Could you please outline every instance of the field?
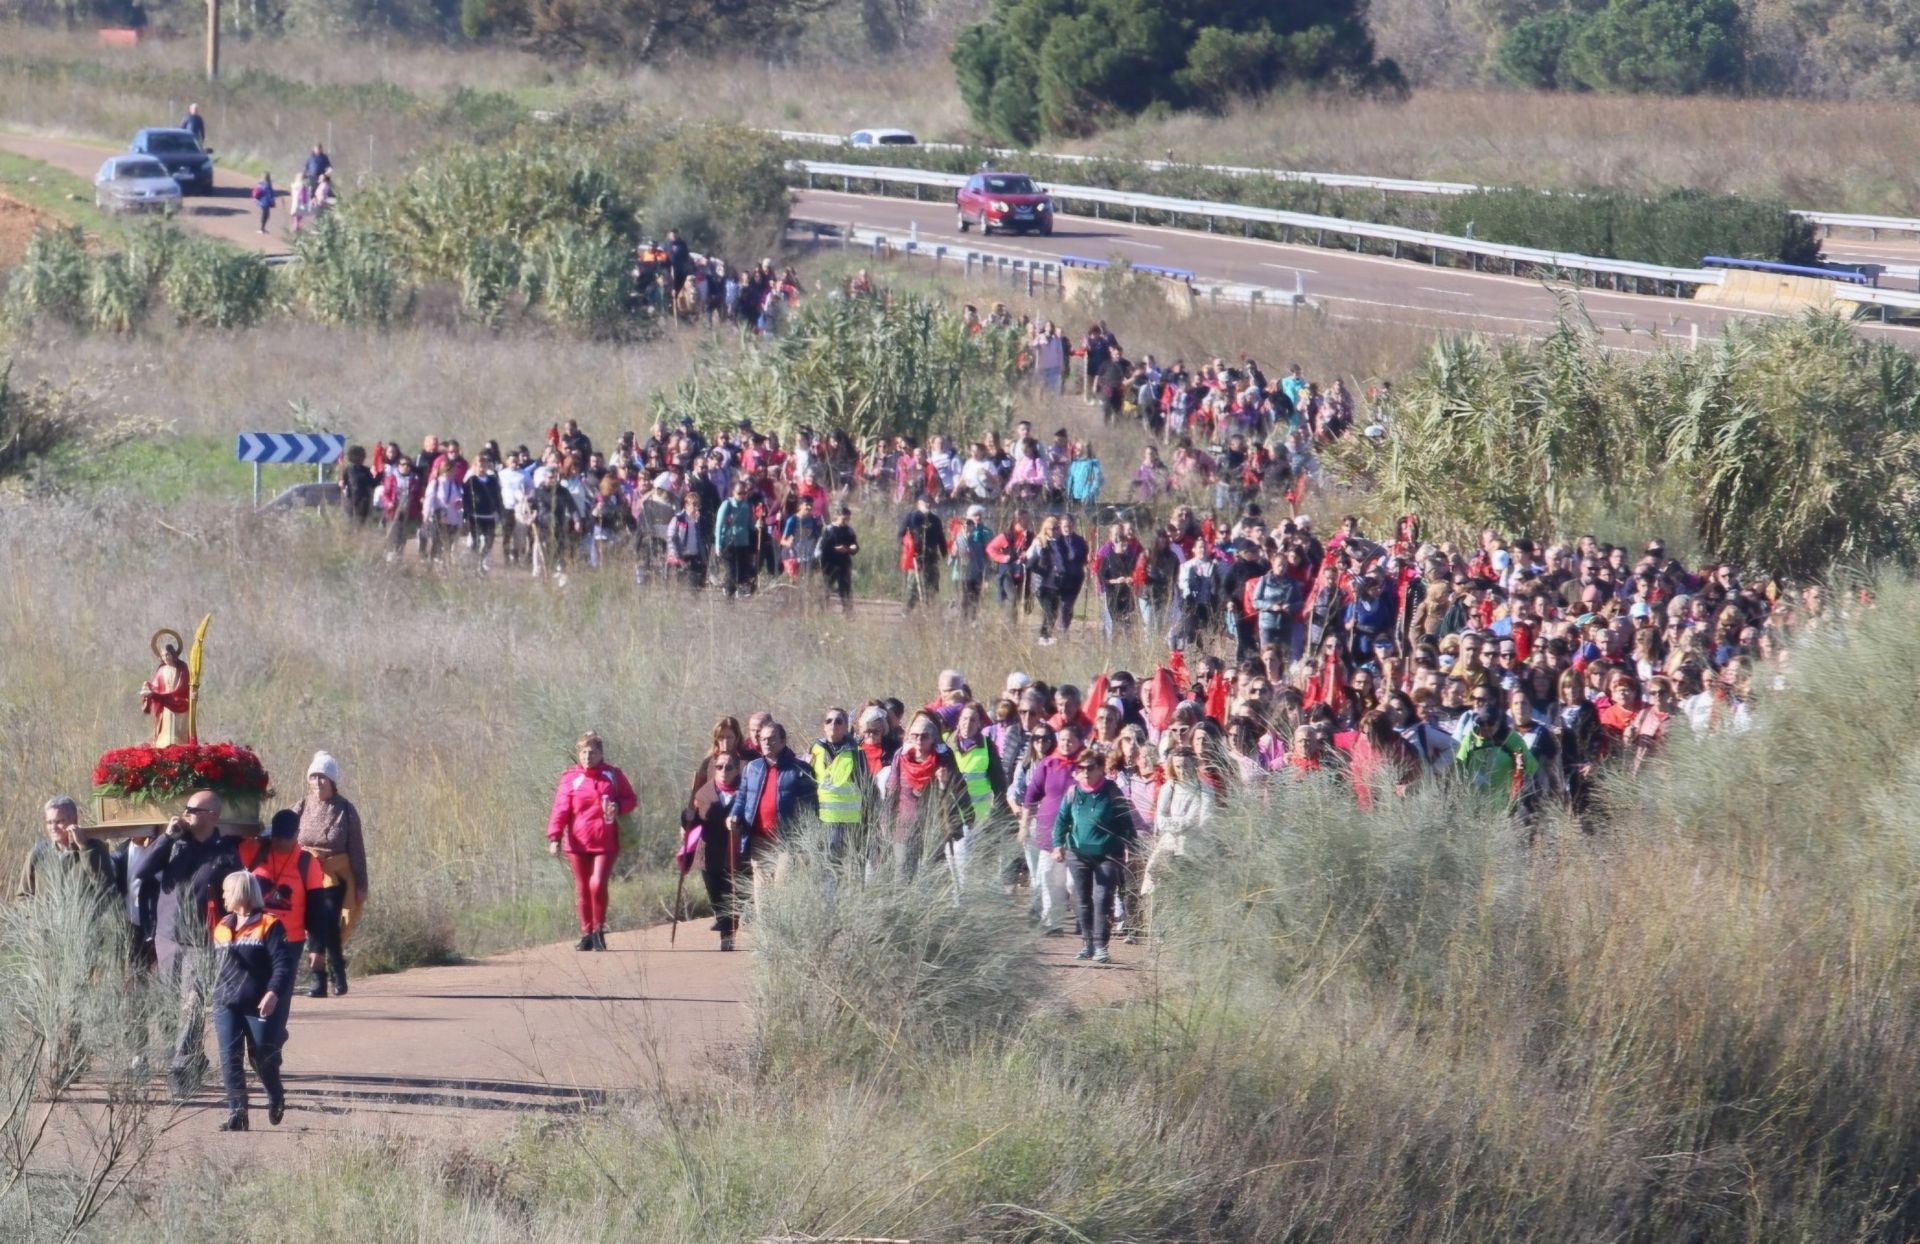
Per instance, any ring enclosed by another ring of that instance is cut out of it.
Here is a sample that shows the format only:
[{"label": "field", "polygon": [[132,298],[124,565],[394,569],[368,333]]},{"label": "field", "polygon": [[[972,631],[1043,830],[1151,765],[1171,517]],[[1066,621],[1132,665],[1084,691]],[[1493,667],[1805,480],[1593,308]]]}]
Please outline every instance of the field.
[{"label": "field", "polygon": [[[187,41],[153,44],[132,52],[100,49],[89,38],[10,29],[8,53],[0,57],[0,113],[12,126],[86,135],[120,135],[141,124],[172,123],[190,99],[203,102],[225,160],[286,167],[314,141],[328,142],[351,176],[404,172],[423,148],[461,133],[493,134],[542,110],[620,111],[717,119],[773,128],[843,133],[860,126],[901,124],[925,138],[959,142],[974,137],[942,56],[928,51],[880,61],[783,65],[766,61],[702,62],[620,74],[590,67],[567,68],[509,51],[459,52],[394,43],[242,44],[231,49],[228,81],[210,91],[197,73],[196,50]],[[1221,118],[1183,116],[1133,123],[1081,144],[1046,144],[1055,148],[1364,174],[1562,188],[1598,186],[1651,190],[1677,185],[1784,200],[1809,209],[1909,214],[1920,192],[1908,155],[1920,140],[1920,124],[1906,105],[1704,97],[1677,100],[1437,88],[1418,91],[1405,103],[1284,96],[1242,107]]]},{"label": "field", "polygon": [[[32,1110],[0,1116],[0,1238],[187,1242],[259,1233],[266,1205],[276,1234],[437,1241],[814,1241],[1601,1242],[1894,1241],[1920,1237],[1920,958],[1915,952],[1920,725],[1908,708],[1920,589],[1899,565],[1836,568],[1836,606],[1757,687],[1753,730],[1679,738],[1638,777],[1606,780],[1592,834],[1553,814],[1538,837],[1458,784],[1359,808],[1334,781],[1290,778],[1230,804],[1155,900],[1154,935],[1111,992],[1073,1006],[1021,908],[984,883],[956,905],[940,874],[870,878],[796,845],[752,914],[752,991],[736,1049],[711,1053],[713,1075],[671,1084],[628,1072],[587,1115],[527,1117],[503,1142],[372,1134],[308,1145],[294,1170],[227,1159],[100,1188],[46,1163],[25,1174]],[[246,330],[185,327],[158,313],[135,332],[85,332],[14,314],[0,328],[15,386],[51,385],[80,420],[66,441],[0,483],[0,733],[0,877],[12,878],[55,791],[85,797],[92,757],[138,739],[149,636],[211,614],[203,730],[257,746],[289,803],[312,751],[333,751],[368,829],[373,893],[355,971],[402,971],[570,937],[571,884],[542,841],[553,784],[581,730],[598,730],[641,799],[613,907],[621,929],[666,912],[685,786],[716,717],[771,710],[804,742],[823,708],[891,695],[916,706],[955,665],[987,692],[1014,668],[1055,683],[1164,659],[1155,636],[1037,645],[1033,626],[865,604],[849,618],[781,592],[736,605],[636,585],[623,563],[559,581],[383,562],[377,536],[324,513],[252,514],[234,434],[309,425],[413,447],[424,434],[531,444],[571,417],[601,444],[650,425],[676,382],[737,357],[738,340],[694,328],[605,340],[531,317],[490,329],[456,315],[444,281],[383,327],[322,324],[278,306]],[[402,176],[443,146],[537,135],[548,108],[635,126],[685,114],[820,131],[898,121],[933,137],[967,137],[946,73],[911,57],[868,68],[701,63],[625,75],[507,52],[239,43],[228,84],[206,95],[184,42],[112,54],[77,36],[10,30],[0,61],[0,115],[13,127],[101,137],[205,103],[224,163],[286,169],[312,140],[330,141],[356,188]],[[1418,176],[1782,194],[1800,205],[1910,211],[1912,111],[1880,106],[1419,92],[1405,105],[1282,99],[1221,119],[1148,122],[1103,138],[1100,149]],[[1351,510],[1379,531],[1402,511],[1387,482],[1430,496],[1456,536],[1478,527],[1473,490],[1494,480],[1566,531],[1629,542],[1659,531],[1691,562],[1704,548],[1643,380],[1705,383],[1680,363],[1606,365],[1560,340],[1557,369],[1438,347],[1426,329],[1282,315],[1181,315],[1141,286],[1117,280],[1074,302],[1012,303],[1078,332],[1105,318],[1133,353],[1302,364],[1311,378],[1440,394],[1452,366],[1472,408],[1539,429],[1473,446],[1435,427],[1427,459],[1357,467],[1311,506],[1324,525]],[[155,1026],[96,939],[106,918],[61,898],[0,906],[0,1101],[28,1100],[76,1049],[92,1057],[101,1097],[137,1118]],[[1821,326],[1786,326],[1730,361],[1745,436],[1827,394],[1886,423],[1868,474],[1852,441],[1767,451],[1817,461],[1901,528],[1920,440],[1912,369],[1858,367]],[[1085,404],[1019,388],[1004,413],[1098,441],[1112,495],[1141,452],[1137,429],[1103,430]],[[1618,408],[1640,417],[1631,497],[1562,466]],[[35,213],[69,215],[74,187],[0,155],[0,191]],[[862,505],[863,596],[894,592],[891,507]],[[1003,292],[887,267],[882,282],[949,307]],[[838,284],[858,260],[797,247],[788,256],[811,287]],[[1445,446],[1500,468],[1462,480]],[[272,468],[270,490],[311,476]]]}]

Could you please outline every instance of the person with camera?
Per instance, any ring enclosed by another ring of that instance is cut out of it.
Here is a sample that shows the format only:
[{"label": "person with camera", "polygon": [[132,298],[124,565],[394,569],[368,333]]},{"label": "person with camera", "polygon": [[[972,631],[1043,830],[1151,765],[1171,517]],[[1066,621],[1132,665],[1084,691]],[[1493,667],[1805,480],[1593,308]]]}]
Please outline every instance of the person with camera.
[{"label": "person with camera", "polygon": [[280,919],[265,908],[258,879],[248,871],[232,871],[222,880],[221,893],[226,913],[212,929],[211,942],[219,962],[212,992],[213,1015],[228,1113],[218,1131],[249,1131],[249,1105],[242,1056],[248,1055],[267,1095],[270,1123],[280,1124],[285,1110],[285,1093],[280,1073],[285,1031],[286,998],[291,988],[297,954]]}]

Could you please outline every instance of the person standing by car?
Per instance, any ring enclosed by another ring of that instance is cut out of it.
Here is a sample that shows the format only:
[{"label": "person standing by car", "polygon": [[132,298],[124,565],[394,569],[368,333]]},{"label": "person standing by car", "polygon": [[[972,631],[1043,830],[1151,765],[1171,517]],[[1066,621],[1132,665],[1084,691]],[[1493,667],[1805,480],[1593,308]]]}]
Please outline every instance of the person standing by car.
[{"label": "person standing by car", "polygon": [[188,131],[203,148],[206,144],[206,127],[197,102],[191,102],[178,128]]},{"label": "person standing by car", "polygon": [[575,948],[580,951],[606,951],[605,928],[611,874],[620,849],[620,819],[637,809],[637,798],[623,771],[604,762],[604,744],[596,733],[586,732],[576,742],[577,765],[562,774],[555,789],[547,832],[550,854],[566,856],[575,880],[577,909],[582,935]]},{"label": "person standing by car", "polygon": [[303,175],[316,184],[322,176],[330,171],[332,167],[331,161],[321,144],[315,143],[303,166]]}]

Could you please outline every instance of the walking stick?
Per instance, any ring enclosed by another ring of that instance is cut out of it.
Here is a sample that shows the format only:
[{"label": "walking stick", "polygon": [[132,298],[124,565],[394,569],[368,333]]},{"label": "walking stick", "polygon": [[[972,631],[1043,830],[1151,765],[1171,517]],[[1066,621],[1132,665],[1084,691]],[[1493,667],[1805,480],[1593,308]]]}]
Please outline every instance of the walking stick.
[{"label": "walking stick", "polygon": [[680,872],[677,880],[672,912],[672,924],[670,930],[670,946],[674,944],[677,937],[677,926],[681,919],[682,901],[687,870],[683,868]]}]

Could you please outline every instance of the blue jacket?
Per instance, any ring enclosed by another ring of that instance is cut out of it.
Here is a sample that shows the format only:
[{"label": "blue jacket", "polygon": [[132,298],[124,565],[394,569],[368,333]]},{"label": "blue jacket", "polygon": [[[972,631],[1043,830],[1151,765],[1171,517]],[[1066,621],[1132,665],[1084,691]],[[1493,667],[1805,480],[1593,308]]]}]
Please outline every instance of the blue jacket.
[{"label": "blue jacket", "polygon": [[796,816],[817,816],[817,787],[811,770],[789,747],[770,760],[764,756],[747,763],[728,814],[747,827],[743,836],[761,832],[755,822],[769,770],[776,774],[776,825],[783,832]]},{"label": "blue jacket", "polygon": [[1103,470],[1098,458],[1088,457],[1071,460],[1068,468],[1067,485],[1068,496],[1075,503],[1089,505],[1096,503],[1104,482]]}]

